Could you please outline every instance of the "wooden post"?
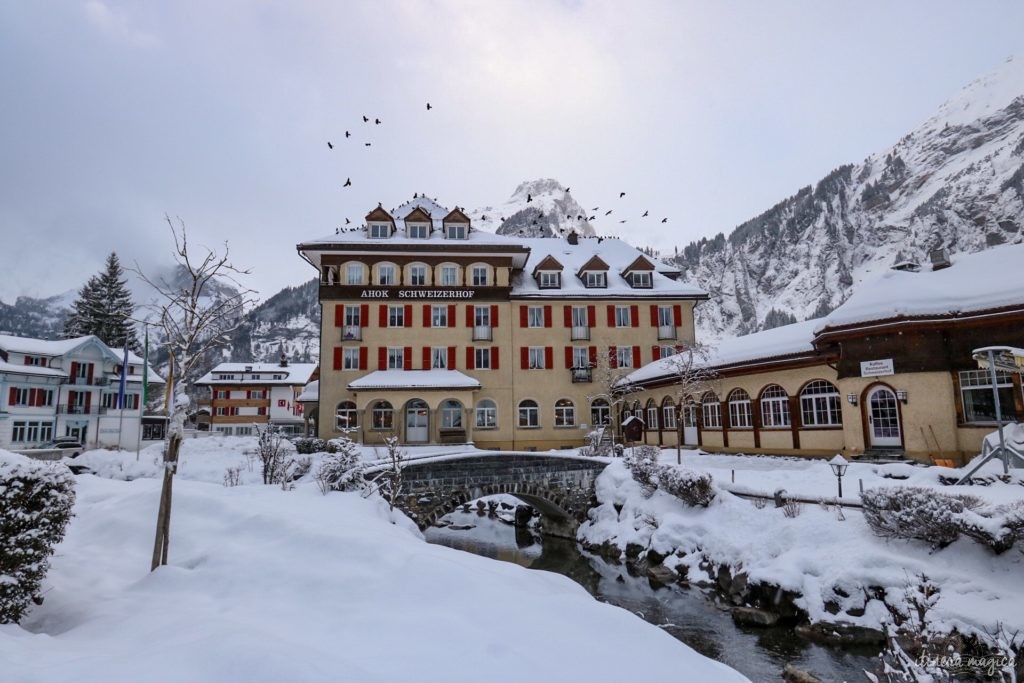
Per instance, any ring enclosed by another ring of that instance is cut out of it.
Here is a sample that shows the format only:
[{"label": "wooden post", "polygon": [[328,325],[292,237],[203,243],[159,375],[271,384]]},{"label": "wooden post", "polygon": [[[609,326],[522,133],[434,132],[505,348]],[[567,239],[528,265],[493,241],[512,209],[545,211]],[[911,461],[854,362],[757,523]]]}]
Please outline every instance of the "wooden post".
[{"label": "wooden post", "polygon": [[181,442],[181,436],[175,433],[170,436],[167,452],[164,459],[164,469],[162,486],[151,567],[152,572],[159,566],[167,564],[168,557],[171,504],[174,472],[176,468]]}]

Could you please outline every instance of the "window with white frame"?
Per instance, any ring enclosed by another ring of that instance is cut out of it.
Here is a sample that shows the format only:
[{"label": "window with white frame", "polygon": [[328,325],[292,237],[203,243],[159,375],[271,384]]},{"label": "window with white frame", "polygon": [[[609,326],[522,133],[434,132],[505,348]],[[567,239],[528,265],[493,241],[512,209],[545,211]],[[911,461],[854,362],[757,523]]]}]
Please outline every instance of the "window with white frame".
[{"label": "window with white frame", "polygon": [[537,402],[532,400],[527,399],[520,402],[518,408],[518,426],[521,428],[536,428],[540,427],[539,414],[539,408]]},{"label": "window with white frame", "polygon": [[364,266],[359,263],[349,263],[346,268],[346,281],[348,285],[359,285],[363,284],[363,280]]},{"label": "window with white frame", "polygon": [[355,403],[350,401],[342,401],[337,405],[336,412],[336,431],[343,431],[358,427],[358,414]]},{"label": "window with white frame", "polygon": [[426,275],[427,269],[425,265],[421,264],[410,265],[410,280],[409,284],[413,286],[421,286],[426,285]]},{"label": "window with white frame", "polygon": [[646,428],[650,430],[654,430],[658,429],[659,420],[658,415],[659,411],[657,406],[653,402],[649,402],[646,407]]},{"label": "window with white frame", "polygon": [[659,347],[659,358],[667,358],[677,353],[677,349],[673,346],[664,345]]},{"label": "window with white frame", "polygon": [[378,285],[395,285],[397,281],[396,270],[396,266],[392,264],[382,264],[378,266]]},{"label": "window with white frame", "polygon": [[560,273],[557,271],[541,271],[539,274],[539,287],[545,289],[554,289],[560,287]]},{"label": "window with white frame", "polygon": [[573,403],[570,399],[564,398],[556,401],[555,406],[555,427],[560,427],[564,428],[575,427],[576,423],[575,414],[575,407]]},{"label": "window with white frame", "polygon": [[840,395],[838,389],[830,382],[823,380],[814,380],[804,387],[800,394],[801,413],[803,426],[807,427],[828,426],[838,426],[842,424]]},{"label": "window with white frame", "polygon": [[234,434],[237,436],[251,436],[253,427],[249,426],[236,426]]},{"label": "window with white frame", "polygon": [[404,369],[404,348],[400,347],[395,348],[387,348],[387,359],[388,369]]},{"label": "window with white frame", "polygon": [[53,439],[53,423],[42,421],[14,421],[12,424],[12,435],[11,439],[13,443],[33,443],[47,441]]},{"label": "window with white frame", "polygon": [[753,425],[751,403],[748,393],[742,389],[734,389],[728,396],[728,404],[730,423],[730,427],[735,428],[751,428]]},{"label": "window with white frame", "polygon": [[396,306],[388,306],[388,327],[393,328],[398,328],[405,327],[405,309],[403,305]]},{"label": "window with white frame", "polygon": [[588,271],[584,273],[584,280],[586,288],[603,288],[607,287],[607,277],[605,272],[601,271]]},{"label": "window with white frame", "polygon": [[390,224],[386,223],[371,223],[369,226],[369,237],[373,239],[385,239],[390,237]]},{"label": "window with white frame", "polygon": [[477,403],[476,412],[476,423],[475,425],[477,429],[493,429],[497,428],[497,408],[495,402],[489,399],[483,399]]},{"label": "window with white frame", "polygon": [[360,369],[360,358],[359,354],[360,350],[358,347],[347,347],[343,349],[343,359],[342,370],[356,370]]},{"label": "window with white frame", "polygon": [[631,275],[631,283],[633,288],[652,288],[652,274],[649,272],[633,272]]},{"label": "window with white frame", "polygon": [[478,328],[491,328],[491,307],[486,305],[484,306],[474,306],[474,325]]},{"label": "window with white frame", "polygon": [[572,354],[572,368],[590,368],[590,363],[589,352],[587,347],[573,347]]},{"label": "window with white frame", "polygon": [[344,317],[343,321],[346,328],[359,328],[361,324],[360,311],[360,305],[344,305]]},{"label": "window with white frame", "polygon": [[539,328],[544,327],[544,310],[542,306],[529,306],[527,309],[527,327],[532,328]]},{"label": "window with white frame", "polygon": [[657,310],[658,314],[658,323],[659,327],[669,327],[674,326],[674,312],[672,306],[659,306]]},{"label": "window with white frame", "polygon": [[633,358],[633,351],[632,347],[617,347],[616,354],[617,366],[620,368],[630,368],[634,367]]},{"label": "window with white frame", "polygon": [[598,398],[591,403],[591,419],[593,426],[599,426],[609,424],[611,420],[611,410],[607,400]]},{"label": "window with white frame", "polygon": [[492,365],[491,360],[491,348],[475,348],[474,351],[475,369],[491,369]]},{"label": "window with white frame", "polygon": [[447,347],[434,347],[431,352],[431,367],[435,369],[448,369],[448,351]]},{"label": "window with white frame", "polygon": [[589,328],[589,318],[587,308],[584,306],[573,306],[571,310],[571,320],[573,328]]},{"label": "window with white frame", "polygon": [[376,430],[389,430],[393,429],[394,423],[394,412],[390,403],[386,401],[378,401],[372,405],[371,412],[371,429]]},{"label": "window with white frame", "polygon": [[664,404],[662,408],[662,421],[663,425],[666,430],[676,430],[678,425],[678,418],[676,408],[670,401]]},{"label": "window with white frame", "polygon": [[529,347],[528,352],[528,369],[546,369],[545,356],[545,351],[544,347]]},{"label": "window with white frame", "polygon": [[484,266],[474,266],[472,269],[472,282],[473,286],[488,286],[488,269]]},{"label": "window with white frame", "polygon": [[441,429],[461,429],[463,426],[463,407],[461,403],[455,400],[447,400],[442,403],[440,408],[441,418]]},{"label": "window with white frame", "polygon": [[431,306],[431,326],[435,328],[441,328],[448,327],[449,323],[448,314],[448,305]]},{"label": "window with white frame", "polygon": [[467,225],[455,223],[446,224],[446,235],[447,239],[467,239]]},{"label": "window with white frame", "polygon": [[780,385],[770,385],[761,392],[761,419],[764,427],[771,428],[789,427],[791,423],[788,395]]},{"label": "window with white frame", "polygon": [[429,234],[429,227],[427,224],[417,223],[407,225],[408,237],[416,239],[426,239]]},{"label": "window with white frame", "polygon": [[616,327],[631,327],[631,314],[629,306],[615,306],[615,317]]},{"label": "window with white frame", "polygon": [[[964,421],[968,423],[987,423],[996,421],[996,413],[990,374],[988,370],[969,370],[959,372],[959,379]],[[1012,377],[1008,372],[996,371],[996,389],[998,393],[1003,420],[1020,421],[1024,416],[1017,414],[1013,393]]]},{"label": "window with white frame", "polygon": [[458,270],[457,266],[447,265],[440,268],[440,284],[443,286],[456,286],[458,283]]},{"label": "window with white frame", "polygon": [[702,396],[701,401],[703,424],[704,427],[710,429],[719,429],[722,427],[721,416],[721,406],[715,393],[708,392]]}]

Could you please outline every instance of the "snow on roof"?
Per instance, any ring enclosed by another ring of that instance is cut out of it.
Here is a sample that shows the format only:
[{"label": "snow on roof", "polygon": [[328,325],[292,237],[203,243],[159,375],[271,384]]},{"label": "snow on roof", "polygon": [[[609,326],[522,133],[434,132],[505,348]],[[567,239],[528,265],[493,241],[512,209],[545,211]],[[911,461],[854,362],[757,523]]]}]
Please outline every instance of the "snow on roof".
[{"label": "snow on roof", "polygon": [[59,370],[37,366],[9,363],[0,359],[0,373],[4,373],[34,375],[56,377],[67,377],[67,373]]},{"label": "snow on roof", "polygon": [[319,380],[314,380],[305,385],[302,392],[296,397],[296,401],[301,402],[315,402],[319,400]]},{"label": "snow on roof", "polygon": [[887,271],[878,278],[860,284],[846,302],[819,321],[816,333],[835,327],[894,318],[962,314],[1020,304],[1024,304],[1024,244],[1014,244],[995,247],[971,254],[957,254],[951,258],[952,266],[940,270],[919,272]]},{"label": "snow on roof", "polygon": [[[238,383],[243,381],[250,382],[255,381],[262,384],[303,385],[307,384],[317,366],[316,364],[290,363],[286,366],[282,366],[278,363],[247,363],[228,362],[219,364],[194,383],[198,385],[203,384]],[[238,375],[233,379],[220,379],[218,375],[231,374]],[[282,379],[273,379],[273,375],[283,375]],[[253,374],[260,375],[259,379],[252,380]]]},{"label": "snow on roof", "polygon": [[[720,367],[760,360],[798,355],[815,351],[812,344],[815,329],[820,322],[820,318],[783,326],[761,332],[723,340],[715,348],[709,348],[707,357],[704,362],[694,363],[708,367]],[[628,383],[641,383],[676,375],[675,356],[670,356],[648,364],[628,375],[624,381]]]},{"label": "snow on roof", "polygon": [[[0,335],[0,349],[10,352],[51,357],[63,356],[86,344],[91,342],[95,343],[105,350],[119,364],[123,356],[123,349],[115,349],[107,345],[95,335],[87,335],[70,339],[48,340],[8,335]],[[149,364],[148,371],[148,380],[153,383],[163,383],[164,379],[157,373],[153,366]],[[129,350],[128,359],[129,365],[143,365],[144,361],[141,357]],[[135,381],[135,376],[129,376],[128,381]]]},{"label": "snow on roof", "polygon": [[481,386],[479,381],[458,371],[437,369],[423,370],[412,370],[392,369],[374,371],[349,383],[347,387],[351,390],[384,389],[419,389],[436,388],[459,389],[477,389]]}]

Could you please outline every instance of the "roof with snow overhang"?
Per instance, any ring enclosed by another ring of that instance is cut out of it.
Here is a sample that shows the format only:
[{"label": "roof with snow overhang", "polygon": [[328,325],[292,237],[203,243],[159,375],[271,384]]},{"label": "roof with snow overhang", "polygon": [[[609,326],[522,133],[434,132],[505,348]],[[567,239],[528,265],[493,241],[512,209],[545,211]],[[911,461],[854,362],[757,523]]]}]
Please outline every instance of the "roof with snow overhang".
[{"label": "roof with snow overhang", "polygon": [[294,399],[298,402],[317,402],[319,399],[319,380],[314,380],[305,385],[301,393]]},{"label": "roof with snow overhang", "polygon": [[477,389],[481,386],[479,381],[456,370],[444,370],[440,369],[418,370],[391,369],[374,371],[349,383],[348,388],[354,391],[376,389]]},{"label": "roof with snow overhang", "polygon": [[[293,363],[283,366],[279,363],[247,363],[228,362],[219,364],[194,383],[198,385],[236,384],[247,383],[286,385],[307,385],[316,368],[317,364]],[[221,375],[230,375],[234,378],[222,378]]]}]

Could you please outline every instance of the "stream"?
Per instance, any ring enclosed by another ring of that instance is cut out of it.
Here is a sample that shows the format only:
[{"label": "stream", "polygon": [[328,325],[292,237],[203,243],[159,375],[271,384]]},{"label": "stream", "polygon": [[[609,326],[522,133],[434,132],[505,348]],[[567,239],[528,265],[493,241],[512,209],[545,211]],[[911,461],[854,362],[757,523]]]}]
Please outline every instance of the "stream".
[{"label": "stream", "polygon": [[511,562],[531,569],[557,572],[577,582],[597,599],[631,611],[650,623],[657,625],[698,652],[733,667],[755,682],[782,680],[782,670],[788,662],[826,681],[867,681],[864,670],[873,671],[877,663],[877,656],[869,651],[826,647],[809,642],[796,635],[790,627],[750,628],[735,625],[726,604],[719,603],[712,593],[693,587],[676,586],[653,588],[647,578],[630,576],[625,566],[613,564],[584,550],[574,541],[539,535],[528,529],[517,528],[491,515],[473,510],[469,512],[457,511],[444,518],[441,526],[428,529],[425,534],[428,541],[497,560]]}]

